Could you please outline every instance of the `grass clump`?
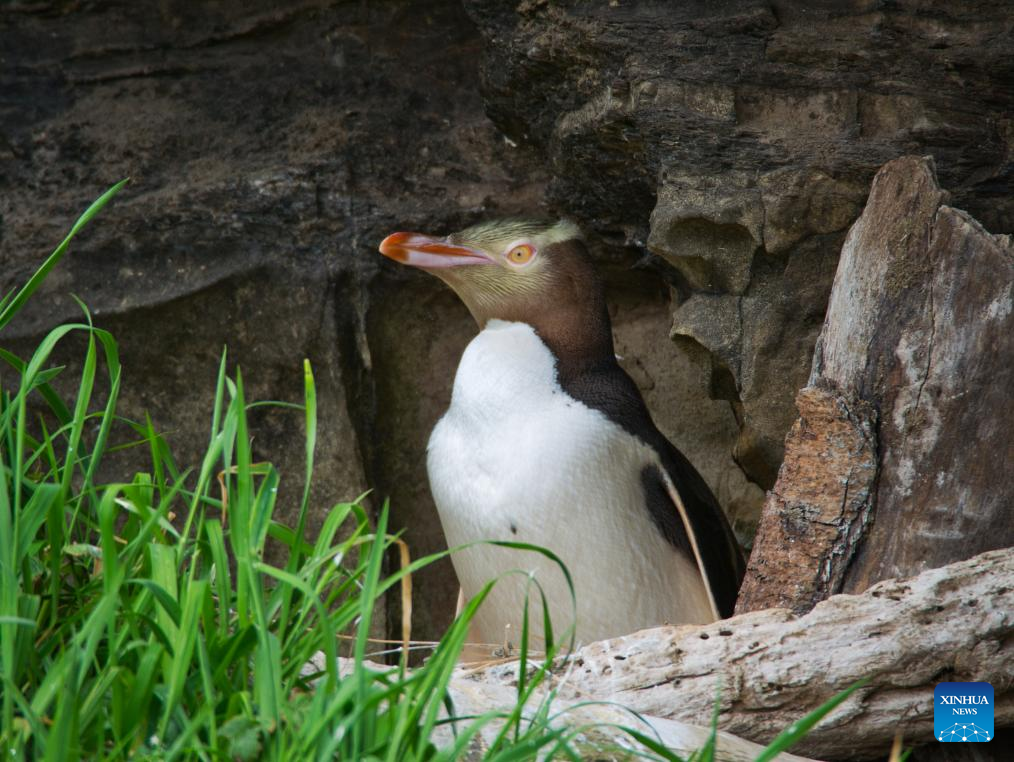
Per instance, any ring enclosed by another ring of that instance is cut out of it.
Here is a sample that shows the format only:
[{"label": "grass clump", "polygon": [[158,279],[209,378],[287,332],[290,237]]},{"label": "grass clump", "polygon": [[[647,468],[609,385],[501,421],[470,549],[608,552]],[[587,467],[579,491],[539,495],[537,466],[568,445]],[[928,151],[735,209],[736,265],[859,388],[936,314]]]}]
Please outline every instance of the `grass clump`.
[{"label": "grass clump", "polygon": [[[307,535],[317,427],[315,382],[308,362],[304,370],[305,468],[296,528],[274,520],[280,475],[272,464],[253,461],[241,373],[230,376],[224,354],[219,368],[207,449],[197,468],[180,469],[151,421],[133,422],[117,416],[121,369],[115,337],[94,325],[82,304],[83,321],[53,328],[26,360],[0,347],[0,521],[0,754],[6,759],[250,759],[449,760],[461,758],[484,727],[498,723],[481,754],[485,759],[582,758],[576,745],[585,728],[560,727],[547,699],[533,700],[549,675],[556,653],[546,610],[547,655],[531,665],[523,631],[516,706],[512,710],[456,719],[446,690],[465,642],[468,623],[493,583],[467,605],[423,667],[408,670],[406,648],[399,664],[383,672],[366,665],[375,602],[417,569],[441,555],[420,559],[385,577],[382,560],[398,539],[388,534],[386,505],[374,523],[359,500],[330,507],[315,538]],[[95,202],[24,287],[0,300],[0,330],[9,323],[64,254],[72,237],[123,187],[120,182]],[[50,384],[63,369],[49,365],[54,348],[70,334],[84,335],[87,348],[75,392],[66,399]],[[106,455],[125,444],[147,448],[150,468],[120,482],[102,483],[99,468]],[[624,727],[646,758],[678,759],[651,736]],[[281,548],[282,566],[269,563],[265,551],[269,541]],[[452,724],[440,749],[432,742],[437,727]],[[110,441],[124,426],[134,437],[130,444]],[[338,643],[346,643],[350,655],[339,673]],[[714,742],[696,758],[711,759]],[[779,737],[779,750],[793,738]]]}]

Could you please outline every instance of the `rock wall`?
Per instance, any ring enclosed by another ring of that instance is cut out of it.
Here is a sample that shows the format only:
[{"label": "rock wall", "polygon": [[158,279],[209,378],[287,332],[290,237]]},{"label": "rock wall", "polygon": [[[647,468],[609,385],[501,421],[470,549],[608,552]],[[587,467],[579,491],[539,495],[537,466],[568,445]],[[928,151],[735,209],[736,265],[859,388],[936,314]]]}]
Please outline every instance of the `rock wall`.
[{"label": "rock wall", "polygon": [[[465,310],[436,279],[392,265],[375,251],[381,237],[399,228],[450,232],[487,216],[569,210],[544,198],[549,177],[535,151],[511,146],[483,113],[477,70],[483,43],[458,2],[270,2],[75,4],[56,2],[4,5],[0,18],[0,291],[23,283],[90,201],[122,176],[133,180],[81,236],[35,298],[1,338],[4,346],[26,355],[52,325],[80,316],[71,294],[79,296],[120,342],[124,373],[121,413],[141,419],[148,410],[183,464],[195,463],[205,445],[221,348],[228,346],[230,365],[242,367],[250,399],[300,400],[303,357],[315,368],[320,411],[316,505],[322,508],[372,488],[374,506],[391,497],[393,527],[403,529],[416,557],[444,547],[425,476],[425,443],[432,425],[448,404],[453,367],[474,329]],[[642,252],[596,240],[593,247],[608,276],[620,350],[665,430],[694,457],[726,506],[753,522],[763,496],[730,459],[738,425],[728,402],[707,398],[707,366],[668,342],[669,287],[656,268],[632,269]],[[291,411],[258,408],[253,413],[255,457],[274,460],[284,473],[280,506],[297,505],[302,471],[301,416]],[[448,561],[418,574],[415,587],[415,637],[437,638],[453,612],[457,587]],[[69,368],[57,382],[70,392],[83,351],[71,341],[54,359]],[[111,479],[144,465],[143,452],[125,451],[119,463],[109,463]]]},{"label": "rock wall", "polygon": [[[445,298],[438,283],[385,265],[375,246],[385,234],[399,228],[453,229],[487,214],[538,206],[543,177],[503,141],[482,113],[475,68],[480,43],[458,4],[451,2],[227,2],[216,3],[8,4],[0,13],[0,289],[24,282],[91,199],[122,176],[133,180],[79,240],[2,342],[26,353],[49,326],[79,314],[69,295],[77,294],[119,339],[125,371],[122,413],[141,418],[147,409],[184,464],[194,463],[205,446],[219,353],[227,345],[231,366],[242,366],[250,398],[300,401],[302,357],[309,357],[317,374],[320,414],[316,504],[322,508],[374,488],[376,501],[393,494],[396,527],[432,525],[431,506],[408,499],[426,491],[423,472],[411,471],[414,492],[403,490],[402,474],[391,469],[383,453],[394,451],[422,462],[415,429],[377,424],[388,412],[387,400],[377,395],[375,370],[404,357],[423,369],[429,360],[404,334],[379,345],[366,326],[373,315],[405,316],[408,299],[416,299],[436,342],[467,334],[466,316]],[[302,472],[302,425],[296,412],[258,408],[253,423],[255,456],[276,461],[295,511]],[[455,590],[449,562],[417,584],[421,636],[434,635],[453,609]],[[427,398],[416,384],[397,392],[423,409],[446,402],[450,384],[436,381]],[[79,352],[67,347],[67,388]],[[417,555],[437,547],[415,542]],[[144,463],[127,453],[128,467]],[[443,372],[454,368],[449,354]]]},{"label": "rock wall", "polygon": [[909,153],[934,155],[943,186],[954,191],[955,201],[995,233],[1014,230],[1014,134],[1011,117],[1014,94],[1014,10],[1006,2],[797,2],[749,0],[675,3],[660,1],[591,0],[583,2],[464,0],[484,37],[483,90],[489,115],[511,138],[544,154],[552,170],[551,197],[592,222],[599,231],[646,247],[678,269],[680,286],[673,312],[672,335],[702,346],[712,363],[712,395],[732,401],[741,424],[735,457],[747,476],[766,489],[773,485],[782,456],[784,436],[795,416],[793,397],[806,380],[844,234],[861,209],[874,171],[892,158]]},{"label": "rock wall", "polygon": [[[860,212],[874,169],[900,153],[933,153],[944,185],[992,231],[1012,230],[1012,65],[1011,10],[1006,3],[711,3],[404,0],[90,4],[44,1],[5,5],[0,14],[0,289],[24,281],[91,199],[124,175],[133,182],[84,234],[24,315],[4,332],[3,344],[25,353],[50,325],[77,315],[73,292],[120,338],[125,372],[123,413],[139,417],[148,409],[186,464],[203,449],[219,352],[226,344],[255,398],[299,400],[303,356],[315,365],[321,407],[318,506],[373,489],[375,500],[391,496],[394,527],[405,528],[415,556],[440,549],[442,542],[424,476],[424,442],[447,402],[456,357],[473,331],[466,313],[437,281],[384,262],[374,249],[383,235],[397,229],[450,231],[491,215],[536,211],[569,214],[584,224],[609,285],[619,351],[667,434],[696,462],[747,539],[781,461],[783,436],[794,418],[793,394],[805,382],[845,231]],[[290,412],[258,408],[256,455],[278,462],[293,494],[301,471],[300,418]],[[420,574],[416,586],[416,637],[436,637],[453,609],[455,590],[449,563]],[[71,386],[76,352],[67,348],[64,384]]]}]

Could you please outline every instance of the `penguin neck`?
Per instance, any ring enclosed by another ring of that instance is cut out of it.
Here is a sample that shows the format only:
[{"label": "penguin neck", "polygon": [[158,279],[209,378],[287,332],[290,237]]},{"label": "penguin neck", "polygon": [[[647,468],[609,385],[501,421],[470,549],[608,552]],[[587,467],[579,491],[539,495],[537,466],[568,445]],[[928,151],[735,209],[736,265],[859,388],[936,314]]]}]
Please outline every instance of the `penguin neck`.
[{"label": "penguin neck", "polygon": [[556,310],[546,315],[544,319],[532,323],[533,328],[555,358],[559,382],[565,387],[573,380],[587,373],[610,368],[616,364],[615,352],[610,321],[604,299],[573,305],[573,309]]},{"label": "penguin neck", "polygon": [[596,293],[588,294],[586,298],[553,305],[552,308],[504,313],[484,322],[483,329],[494,320],[512,323],[522,323],[530,326],[555,359],[557,376],[561,385],[566,386],[568,382],[590,372],[599,371],[617,366],[610,320],[604,296],[596,289]]}]

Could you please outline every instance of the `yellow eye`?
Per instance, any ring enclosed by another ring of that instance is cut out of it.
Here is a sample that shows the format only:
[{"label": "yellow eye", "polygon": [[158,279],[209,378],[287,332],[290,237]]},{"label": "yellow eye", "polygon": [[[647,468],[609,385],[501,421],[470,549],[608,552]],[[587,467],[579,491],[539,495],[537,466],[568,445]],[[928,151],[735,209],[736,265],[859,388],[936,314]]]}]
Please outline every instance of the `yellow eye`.
[{"label": "yellow eye", "polygon": [[514,264],[521,265],[525,264],[531,260],[535,253],[535,248],[528,244],[521,244],[511,248],[507,255],[508,260]]}]

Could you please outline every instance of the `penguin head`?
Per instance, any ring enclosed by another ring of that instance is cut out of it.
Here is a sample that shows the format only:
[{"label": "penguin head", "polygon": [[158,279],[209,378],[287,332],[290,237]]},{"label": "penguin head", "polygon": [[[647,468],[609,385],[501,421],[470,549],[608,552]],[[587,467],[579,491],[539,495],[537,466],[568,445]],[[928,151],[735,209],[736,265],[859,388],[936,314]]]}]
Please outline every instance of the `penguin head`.
[{"label": "penguin head", "polygon": [[602,286],[585,247],[580,230],[574,223],[564,220],[549,222],[525,219],[503,219],[483,222],[442,238],[418,233],[397,232],[387,236],[379,246],[380,253],[394,260],[430,272],[448,284],[463,301],[481,328],[491,319],[531,323],[540,333],[576,335],[598,327],[604,318],[608,334],[608,320]]}]

